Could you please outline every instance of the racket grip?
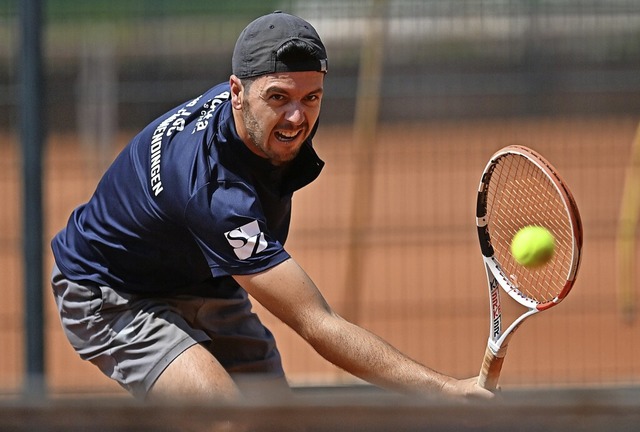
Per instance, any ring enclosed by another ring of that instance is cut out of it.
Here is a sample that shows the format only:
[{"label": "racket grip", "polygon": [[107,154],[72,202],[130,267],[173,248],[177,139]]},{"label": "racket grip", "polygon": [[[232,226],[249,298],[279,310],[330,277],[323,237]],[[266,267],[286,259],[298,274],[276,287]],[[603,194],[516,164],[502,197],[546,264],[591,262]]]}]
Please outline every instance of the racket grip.
[{"label": "racket grip", "polygon": [[478,385],[488,390],[492,391],[496,389],[502,367],[504,356],[499,357],[493,352],[489,346],[487,346],[484,357],[482,366],[478,380]]}]

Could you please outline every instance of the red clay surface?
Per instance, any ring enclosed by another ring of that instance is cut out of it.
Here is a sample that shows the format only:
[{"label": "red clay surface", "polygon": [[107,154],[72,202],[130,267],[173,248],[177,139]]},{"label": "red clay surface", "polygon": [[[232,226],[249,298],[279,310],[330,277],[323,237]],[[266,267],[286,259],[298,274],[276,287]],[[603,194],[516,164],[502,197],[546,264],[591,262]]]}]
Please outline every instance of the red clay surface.
[{"label": "red clay surface", "polygon": [[[638,119],[628,117],[509,120],[391,125],[378,127],[377,140],[366,149],[372,152],[371,185],[356,184],[354,173],[359,156],[353,149],[351,128],[321,128],[314,143],[327,165],[320,178],[294,198],[294,218],[287,248],[309,274],[338,312],[356,318],[359,324],[375,332],[412,357],[436,369],[460,377],[478,374],[488,332],[488,305],[486,283],[475,232],[475,196],[480,174],[489,157],[499,148],[514,142],[532,147],[552,162],[570,186],[581,210],[585,233],[584,257],[575,288],[561,305],[527,322],[512,341],[501,378],[501,386],[618,385],[640,382],[640,320],[625,322],[620,314],[616,294],[615,239],[623,180]],[[20,233],[19,157],[14,139],[0,143],[0,192],[4,200],[0,210],[0,282],[4,290],[0,320],[0,393],[20,389],[23,362]],[[46,273],[51,267],[48,240],[63,225],[72,209],[89,197],[103,168],[91,149],[78,145],[75,136],[52,136],[48,141],[45,168]],[[62,335],[49,290],[45,284],[49,384],[52,391],[121,391],[91,365],[78,359]],[[295,384],[351,382],[351,378],[324,361],[299,338],[256,304],[256,309],[276,334],[289,378]],[[350,209],[356,193],[361,196],[371,191],[371,206],[362,225],[363,244],[356,254],[363,269],[356,287],[347,285],[347,275],[355,265],[349,258]],[[122,133],[117,148],[123,145],[133,133]]]}]

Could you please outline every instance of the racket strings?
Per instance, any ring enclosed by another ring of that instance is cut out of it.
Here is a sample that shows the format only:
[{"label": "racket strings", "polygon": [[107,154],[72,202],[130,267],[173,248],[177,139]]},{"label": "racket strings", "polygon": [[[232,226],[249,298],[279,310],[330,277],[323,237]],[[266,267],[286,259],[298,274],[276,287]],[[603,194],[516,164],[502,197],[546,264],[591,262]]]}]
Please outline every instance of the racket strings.
[{"label": "racket strings", "polygon": [[[545,172],[527,158],[516,154],[509,154],[500,158],[492,174],[488,189],[487,212],[489,223],[488,227],[495,256],[513,285],[519,289],[519,294],[541,303],[553,300],[564,288],[572,261],[573,236],[569,217],[564,201],[554,185]],[[553,233],[556,243],[554,256],[549,263],[539,268],[531,269],[519,265],[511,255],[510,246],[513,237],[518,230],[529,225],[543,226]]]}]

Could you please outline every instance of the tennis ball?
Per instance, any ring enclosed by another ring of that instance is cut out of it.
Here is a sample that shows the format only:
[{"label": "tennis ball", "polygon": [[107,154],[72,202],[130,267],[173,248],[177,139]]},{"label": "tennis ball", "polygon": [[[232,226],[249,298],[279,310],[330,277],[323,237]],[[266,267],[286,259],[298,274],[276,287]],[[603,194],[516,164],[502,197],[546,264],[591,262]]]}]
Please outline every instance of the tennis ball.
[{"label": "tennis ball", "polygon": [[545,228],[540,226],[528,226],[519,230],[512,239],[511,246],[511,252],[516,262],[528,268],[540,267],[550,261],[553,256],[555,249],[555,240],[553,234]]}]

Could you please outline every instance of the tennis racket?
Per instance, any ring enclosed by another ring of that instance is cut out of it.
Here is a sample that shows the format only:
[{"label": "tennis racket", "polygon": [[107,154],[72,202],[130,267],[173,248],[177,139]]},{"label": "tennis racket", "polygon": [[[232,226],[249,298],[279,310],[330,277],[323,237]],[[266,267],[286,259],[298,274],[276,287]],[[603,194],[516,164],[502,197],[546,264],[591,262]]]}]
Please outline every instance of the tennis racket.
[{"label": "tennis racket", "polygon": [[[490,313],[490,333],[478,383],[482,387],[491,390],[496,388],[509,341],[521,324],[529,317],[556,305],[564,299],[573,286],[580,263],[582,240],[582,227],[578,208],[567,186],[550,163],[529,148],[514,145],[503,148],[492,156],[482,175],[477,198],[476,221],[480,245],[488,281]],[[556,245],[553,257],[547,264],[533,269],[519,265],[511,255],[510,246],[513,236],[522,228],[530,225],[546,227],[554,236]],[[500,287],[515,301],[527,309],[503,331]]]}]

